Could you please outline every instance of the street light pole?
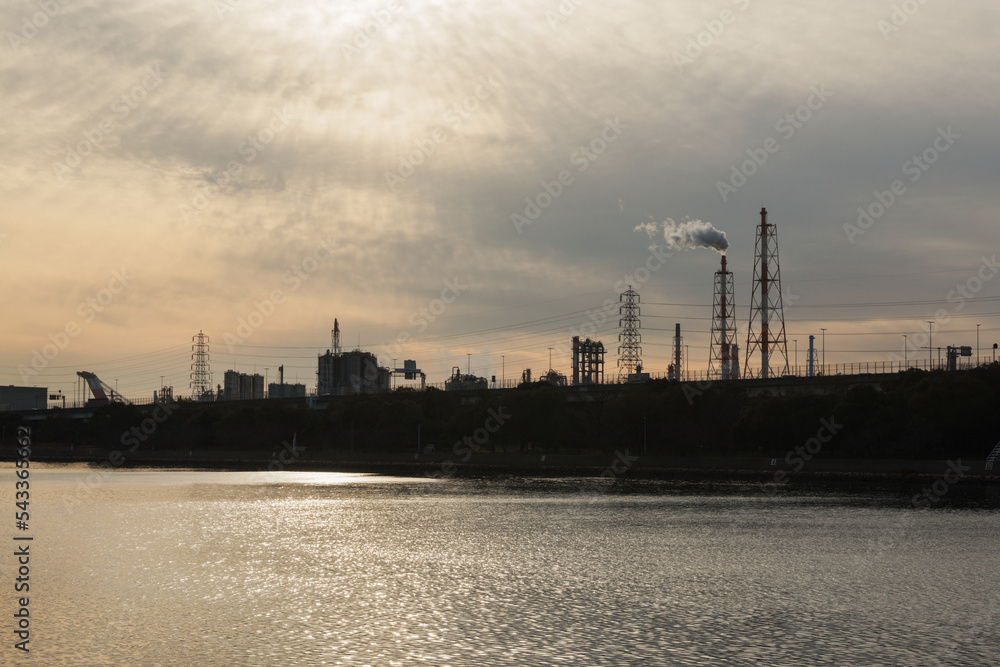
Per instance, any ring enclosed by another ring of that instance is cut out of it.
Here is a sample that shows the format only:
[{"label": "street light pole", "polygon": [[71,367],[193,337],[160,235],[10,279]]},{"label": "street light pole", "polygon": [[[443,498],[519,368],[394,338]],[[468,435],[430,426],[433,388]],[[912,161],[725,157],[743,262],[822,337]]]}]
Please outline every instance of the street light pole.
[{"label": "street light pole", "polygon": [[824,368],[824,373],[826,373],[825,364],[825,334],[826,328],[821,328],[822,336],[822,364]]},{"label": "street light pole", "polygon": [[977,324],[977,339],[976,366],[980,365],[980,340],[979,333],[981,324]]},{"label": "street light pole", "polygon": [[795,365],[793,374],[797,374],[797,339],[793,339],[793,341],[795,348]]},{"label": "street light pole", "polygon": [[904,371],[908,366],[908,350],[907,335],[903,334],[904,342]]},{"label": "street light pole", "polygon": [[505,377],[505,355],[502,355],[502,382],[501,387],[505,386],[504,385]]},{"label": "street light pole", "polygon": [[928,370],[932,370],[933,364],[933,355],[932,334],[932,330],[934,321],[927,321],[929,325],[929,342],[928,346],[929,350],[929,366]]}]

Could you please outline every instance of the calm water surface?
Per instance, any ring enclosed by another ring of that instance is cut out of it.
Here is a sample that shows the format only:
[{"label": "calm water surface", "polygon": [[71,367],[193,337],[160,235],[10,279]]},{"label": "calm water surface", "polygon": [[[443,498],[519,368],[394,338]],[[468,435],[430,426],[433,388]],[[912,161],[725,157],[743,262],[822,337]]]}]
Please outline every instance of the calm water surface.
[{"label": "calm water surface", "polygon": [[[924,512],[908,509],[904,494],[862,495],[815,491],[770,496],[755,485],[706,486],[563,479],[431,480],[344,474],[171,471],[119,471],[86,495],[77,491],[87,468],[33,468],[32,652],[25,664],[62,665],[959,665],[1000,665],[1000,511],[962,502]],[[10,586],[10,562],[0,563],[0,586]],[[0,648],[0,663],[11,664],[13,652],[7,644]],[[0,471],[13,493],[10,468]],[[13,610],[13,596],[7,594],[4,610]]]}]

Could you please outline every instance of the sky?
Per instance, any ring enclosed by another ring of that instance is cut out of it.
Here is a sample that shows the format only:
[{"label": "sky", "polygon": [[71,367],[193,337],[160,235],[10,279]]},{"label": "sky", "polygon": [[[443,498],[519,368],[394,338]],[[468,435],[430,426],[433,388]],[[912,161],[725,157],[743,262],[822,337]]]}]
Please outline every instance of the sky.
[{"label": "sky", "polygon": [[340,322],[344,348],[372,350],[384,366],[414,358],[430,382],[442,382],[455,365],[486,377],[519,378],[524,369],[570,371],[569,341],[576,332],[604,341],[607,376],[617,375],[619,293],[630,283],[639,293],[644,370],[666,371],[675,321],[681,323],[688,369],[703,372],[708,366],[713,280],[720,254],[709,248],[676,249],[646,231],[669,221],[704,220],[727,235],[740,343],[747,333],[756,226],[763,206],[777,230],[789,363],[804,367],[808,335],[822,336],[826,363],[890,363],[902,357],[936,358],[936,345],[976,345],[978,327],[983,357],[1000,338],[1000,281],[997,267],[1000,136],[995,36],[1000,10],[996,3],[747,1],[598,3],[592,0],[482,2],[182,0],[11,0],[0,5],[0,196],[0,264],[4,269],[6,324],[0,332],[0,383],[44,387],[73,396],[79,371],[91,371],[129,397],[148,398],[162,383],[189,395],[192,336],[208,334],[214,385],[228,369],[265,374],[315,386],[316,356],[330,348],[334,317]]}]

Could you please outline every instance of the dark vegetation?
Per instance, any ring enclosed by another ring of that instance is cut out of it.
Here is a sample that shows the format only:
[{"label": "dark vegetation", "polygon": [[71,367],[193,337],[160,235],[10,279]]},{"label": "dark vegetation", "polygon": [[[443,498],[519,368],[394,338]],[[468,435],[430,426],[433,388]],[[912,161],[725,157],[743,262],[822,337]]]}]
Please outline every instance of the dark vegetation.
[{"label": "dark vegetation", "polygon": [[[968,371],[947,373],[915,371],[880,378],[880,385],[859,385],[839,376],[822,379],[823,394],[799,392],[781,396],[750,396],[742,386],[718,382],[707,388],[655,380],[620,393],[608,389],[588,392],[582,401],[574,391],[537,382],[503,393],[482,391],[473,402],[452,392],[398,390],[390,394],[350,396],[331,400],[328,408],[317,410],[298,404],[274,402],[200,404],[182,401],[141,445],[142,449],[229,452],[236,456],[278,449],[297,432],[300,445],[308,446],[310,458],[335,458],[339,452],[416,452],[418,424],[423,444],[435,443],[437,453],[452,453],[454,444],[497,422],[490,415],[510,415],[482,446],[483,452],[611,453],[620,448],[642,451],[644,419],[649,456],[783,456],[817,434],[823,418],[844,425],[833,440],[823,446],[823,458],[830,458],[983,459],[1000,437],[1000,363]],[[88,423],[56,415],[32,424],[34,443],[125,451],[121,437],[149,417],[149,408],[112,405],[96,409]],[[3,421],[8,447],[21,415],[7,414]]]}]

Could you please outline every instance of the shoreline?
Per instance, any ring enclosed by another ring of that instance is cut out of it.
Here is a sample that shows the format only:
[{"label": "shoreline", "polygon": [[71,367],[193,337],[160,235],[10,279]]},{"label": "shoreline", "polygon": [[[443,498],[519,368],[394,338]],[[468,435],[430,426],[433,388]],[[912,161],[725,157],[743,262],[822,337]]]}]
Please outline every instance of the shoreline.
[{"label": "shoreline", "polygon": [[[298,472],[358,472],[423,477],[531,476],[538,477],[605,477],[610,479],[685,480],[785,482],[804,481],[882,481],[900,483],[930,480],[956,474],[965,480],[991,485],[1000,484],[1000,466],[987,471],[985,461],[816,459],[791,465],[779,459],[722,457],[718,458],[682,458],[637,456],[627,451],[606,456],[495,454],[479,454],[463,462],[441,454],[422,454],[418,457],[398,454],[340,454],[330,458],[266,456],[261,453],[239,456],[219,452],[215,455],[156,454],[151,452],[131,456],[114,467],[125,469],[154,468],[249,471],[284,470]],[[58,464],[83,464],[93,467],[109,467],[108,454],[93,451],[78,455],[65,452],[47,452],[35,449],[32,462]],[[10,461],[9,454],[0,460]]]}]

